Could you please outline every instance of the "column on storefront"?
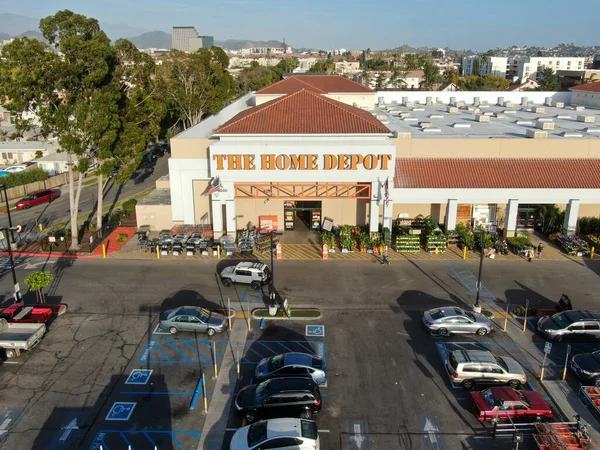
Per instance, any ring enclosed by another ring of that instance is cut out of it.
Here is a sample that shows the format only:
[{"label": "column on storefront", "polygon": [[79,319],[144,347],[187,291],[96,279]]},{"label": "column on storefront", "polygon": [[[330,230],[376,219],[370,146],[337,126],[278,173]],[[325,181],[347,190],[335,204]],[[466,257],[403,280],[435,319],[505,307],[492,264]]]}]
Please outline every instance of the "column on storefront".
[{"label": "column on storefront", "polygon": [[370,232],[378,232],[379,222],[379,211],[380,185],[379,181],[373,181],[372,183],[371,190],[372,194],[369,207],[369,226]]},{"label": "column on storefront", "polygon": [[231,236],[235,236],[237,228],[236,219],[236,213],[235,200],[226,200],[225,205],[226,224],[225,229],[227,230],[227,234]]},{"label": "column on storefront", "polygon": [[510,199],[507,204],[505,218],[505,228],[506,236],[510,237],[514,236],[517,226],[517,219],[518,207],[519,203],[518,199]]},{"label": "column on storefront", "polygon": [[213,231],[216,237],[220,236],[223,231],[223,211],[222,204],[220,200],[212,199],[211,204],[212,202],[212,217]]},{"label": "column on storefront", "polygon": [[567,234],[574,234],[576,231],[577,222],[579,213],[580,199],[570,199],[567,205],[563,227]]},{"label": "column on storefront", "polygon": [[447,231],[454,230],[456,229],[457,215],[458,199],[449,199],[447,203],[446,222],[445,226]]}]

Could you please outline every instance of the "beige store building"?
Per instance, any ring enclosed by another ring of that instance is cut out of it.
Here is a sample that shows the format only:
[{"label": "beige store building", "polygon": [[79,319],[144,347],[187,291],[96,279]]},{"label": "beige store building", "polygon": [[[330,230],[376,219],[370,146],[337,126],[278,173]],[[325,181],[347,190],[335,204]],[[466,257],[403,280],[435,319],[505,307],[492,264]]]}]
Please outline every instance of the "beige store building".
[{"label": "beige store building", "polygon": [[216,236],[259,224],[260,216],[269,216],[290,233],[307,230],[329,218],[336,224],[369,224],[371,231],[378,231],[380,224],[391,228],[392,218],[430,215],[451,230],[460,222],[499,227],[512,234],[516,229],[532,227],[531,215],[538,204],[555,203],[567,209],[565,228],[574,232],[578,216],[600,215],[600,156],[599,111],[569,106],[571,93],[527,92],[376,92],[338,76],[293,76],[259,91],[245,96],[212,117],[172,139],[168,179],[160,180],[160,188],[138,205],[138,223],[161,229],[180,224],[211,224]]}]

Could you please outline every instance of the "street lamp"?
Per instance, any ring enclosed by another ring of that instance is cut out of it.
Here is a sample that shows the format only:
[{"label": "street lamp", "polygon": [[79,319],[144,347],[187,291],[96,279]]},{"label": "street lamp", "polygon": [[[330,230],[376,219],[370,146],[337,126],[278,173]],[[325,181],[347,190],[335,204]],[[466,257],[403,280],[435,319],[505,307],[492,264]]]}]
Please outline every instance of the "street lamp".
[{"label": "street lamp", "polygon": [[8,218],[9,224],[9,228],[12,228],[12,220],[11,215],[8,198],[7,193],[7,189],[5,184],[1,184],[0,187],[3,191],[4,195],[5,203],[7,211]]},{"label": "street lamp", "polygon": [[20,288],[17,280],[14,262],[12,249],[11,236],[13,231],[21,232],[21,226],[7,228],[5,227],[0,228],[0,233],[6,233],[6,239],[8,244],[8,248],[9,258],[12,275],[15,293],[15,303],[17,303],[21,300],[20,293]]},{"label": "street lamp", "polygon": [[478,229],[473,232],[479,237],[480,251],[480,259],[478,276],[477,281],[476,301],[473,309],[475,312],[480,313],[482,309],[480,303],[480,295],[482,283],[482,277],[483,265],[485,249],[485,238],[487,235],[487,231],[484,229]]},{"label": "street lamp", "polygon": [[270,230],[268,231],[263,231],[259,232],[260,235],[265,236],[270,236],[270,248],[271,270],[271,277],[269,289],[270,290],[270,294],[271,306],[276,304],[275,298],[274,283],[274,277],[273,244],[273,235],[282,235],[283,232],[275,230]]}]

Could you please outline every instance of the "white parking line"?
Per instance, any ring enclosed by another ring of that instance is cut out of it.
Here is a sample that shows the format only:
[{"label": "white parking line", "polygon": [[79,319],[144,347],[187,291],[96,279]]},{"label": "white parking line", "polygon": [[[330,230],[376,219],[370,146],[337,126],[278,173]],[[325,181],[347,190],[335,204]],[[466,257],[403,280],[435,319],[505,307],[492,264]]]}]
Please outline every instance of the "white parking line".
[{"label": "white parking line", "polygon": [[318,432],[321,433],[330,433],[330,430],[328,429],[319,429]]}]

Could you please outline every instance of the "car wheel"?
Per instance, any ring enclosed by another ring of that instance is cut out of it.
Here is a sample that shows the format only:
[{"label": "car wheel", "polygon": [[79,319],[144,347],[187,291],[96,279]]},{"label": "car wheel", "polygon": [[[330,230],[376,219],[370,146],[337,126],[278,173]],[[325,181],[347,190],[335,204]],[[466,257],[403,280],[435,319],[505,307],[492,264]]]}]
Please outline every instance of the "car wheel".
[{"label": "car wheel", "polygon": [[257,281],[253,281],[251,284],[252,289],[256,290],[260,290],[261,288],[261,283]]},{"label": "car wheel", "polygon": [[300,418],[303,419],[310,419],[312,416],[312,414],[310,410],[305,410],[300,413]]},{"label": "car wheel", "polygon": [[213,336],[215,334],[215,330],[211,328],[208,328],[207,331],[208,336]]},{"label": "car wheel", "polygon": [[31,208],[31,205],[30,204],[26,204],[25,203],[24,208],[27,209]]},{"label": "car wheel", "polygon": [[232,285],[232,283],[230,279],[226,278],[223,278],[225,279],[222,279],[222,284],[226,287],[228,287]]},{"label": "car wheel", "polygon": [[445,328],[441,328],[439,329],[438,330],[438,334],[442,336],[448,336],[448,330]]},{"label": "car wheel", "polygon": [[468,390],[472,389],[474,387],[474,383],[473,380],[464,380],[461,384],[463,388],[464,388]]},{"label": "car wheel", "polygon": [[50,197],[49,196],[48,203],[52,203],[53,199],[54,198]]},{"label": "car wheel", "polygon": [[488,333],[487,329],[482,327],[483,328],[479,328],[476,332],[477,335],[483,336],[487,334]]},{"label": "car wheel", "polygon": [[17,354],[16,355],[16,350],[12,349],[8,349],[7,351],[6,349],[6,357],[10,359],[15,358],[16,358]]},{"label": "car wheel", "polygon": [[248,423],[251,423],[255,421],[256,419],[256,414],[253,412],[249,412],[245,414],[245,418]]},{"label": "car wheel", "polygon": [[510,380],[508,384],[511,388],[515,389],[519,389],[521,387],[521,383],[517,380]]},{"label": "car wheel", "polygon": [[178,331],[176,327],[170,327],[169,330],[170,334],[176,334]]}]

